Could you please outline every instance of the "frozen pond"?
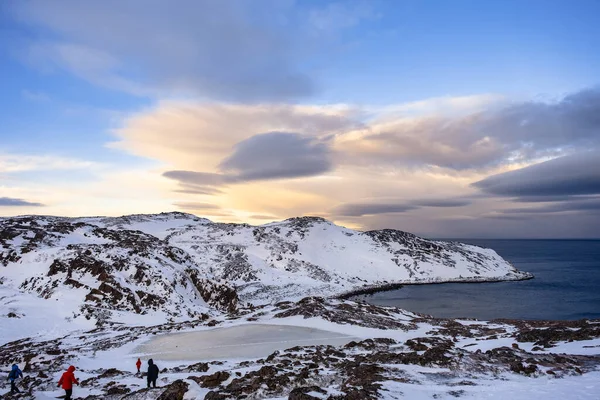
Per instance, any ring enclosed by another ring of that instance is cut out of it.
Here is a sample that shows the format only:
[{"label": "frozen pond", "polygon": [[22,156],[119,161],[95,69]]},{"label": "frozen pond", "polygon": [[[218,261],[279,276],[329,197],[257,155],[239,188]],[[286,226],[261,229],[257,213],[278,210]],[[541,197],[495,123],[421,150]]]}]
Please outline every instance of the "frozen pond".
[{"label": "frozen pond", "polygon": [[358,338],[333,332],[310,328],[295,326],[287,326],[260,324],[251,324],[224,328],[192,332],[158,335],[147,342],[137,347],[134,351],[147,358],[170,361],[181,360],[196,360],[247,359],[265,357],[277,350],[282,350],[297,346],[322,345],[343,345]]}]

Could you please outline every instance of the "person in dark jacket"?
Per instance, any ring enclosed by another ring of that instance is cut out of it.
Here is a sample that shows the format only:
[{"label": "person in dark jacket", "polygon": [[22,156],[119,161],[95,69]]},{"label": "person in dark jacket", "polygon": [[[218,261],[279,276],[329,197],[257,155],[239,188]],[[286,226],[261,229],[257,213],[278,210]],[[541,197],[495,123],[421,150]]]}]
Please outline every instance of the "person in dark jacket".
[{"label": "person in dark jacket", "polygon": [[63,388],[66,394],[65,396],[65,400],[71,400],[73,384],[80,384],[74,375],[75,368],[74,366],[70,366],[67,371],[63,373],[58,383],[58,386]]},{"label": "person in dark jacket", "polygon": [[15,382],[18,377],[23,378],[22,372],[19,368],[17,364],[14,364],[8,376],[9,381],[10,379],[11,385],[11,393],[20,393],[20,390],[16,387],[16,383]]},{"label": "person in dark jacket", "polygon": [[159,371],[158,365],[154,364],[153,359],[149,359],[148,362],[147,381],[147,385],[149,389],[152,382],[152,384],[155,389],[156,387],[156,381],[158,377]]}]

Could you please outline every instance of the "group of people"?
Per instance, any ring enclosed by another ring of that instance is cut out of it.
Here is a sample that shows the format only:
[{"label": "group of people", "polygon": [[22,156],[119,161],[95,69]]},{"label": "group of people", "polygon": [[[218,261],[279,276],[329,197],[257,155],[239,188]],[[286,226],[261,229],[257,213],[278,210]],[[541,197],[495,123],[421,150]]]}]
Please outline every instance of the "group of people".
[{"label": "group of people", "polygon": [[[73,385],[79,385],[79,380],[74,376],[75,367],[70,365],[66,372],[64,372],[58,382],[58,386],[65,390],[65,400],[71,400]],[[148,368],[146,377],[147,379],[147,388],[153,387],[156,388],[156,380],[158,379],[159,369],[152,359],[148,359]],[[8,376],[11,386],[11,393],[21,393],[16,384],[17,378],[23,378],[23,374],[18,365],[14,363]],[[136,364],[138,374],[142,373],[140,371],[142,363],[139,357]]]},{"label": "group of people", "polygon": [[[62,387],[65,391],[65,400],[71,400],[73,385],[79,383],[74,374],[75,368],[74,366],[70,366],[62,375],[58,382],[58,387]],[[19,378],[23,378],[23,373],[19,368],[17,364],[14,364],[8,376],[8,380],[10,380],[11,386],[11,393],[15,394],[20,392],[16,384],[16,380]]]}]

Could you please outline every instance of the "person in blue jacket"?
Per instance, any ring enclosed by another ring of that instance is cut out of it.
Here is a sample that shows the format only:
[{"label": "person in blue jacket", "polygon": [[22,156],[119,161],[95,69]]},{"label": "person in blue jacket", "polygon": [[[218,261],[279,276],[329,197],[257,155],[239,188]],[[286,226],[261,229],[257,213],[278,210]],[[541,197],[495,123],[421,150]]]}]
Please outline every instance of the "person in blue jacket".
[{"label": "person in blue jacket", "polygon": [[15,382],[18,377],[23,378],[23,375],[17,364],[14,364],[8,376],[9,381],[10,379],[11,385],[11,393],[20,393],[20,391],[16,386]]}]

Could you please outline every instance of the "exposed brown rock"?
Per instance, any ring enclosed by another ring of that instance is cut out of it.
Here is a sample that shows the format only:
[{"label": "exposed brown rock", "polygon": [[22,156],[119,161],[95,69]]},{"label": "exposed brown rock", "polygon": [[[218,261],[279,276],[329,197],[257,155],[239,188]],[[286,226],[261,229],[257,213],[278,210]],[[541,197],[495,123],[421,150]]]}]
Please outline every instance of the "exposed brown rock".
[{"label": "exposed brown rock", "polygon": [[168,386],[166,390],[156,399],[159,400],[183,400],[185,394],[188,390],[189,384],[181,380],[176,380]]}]

